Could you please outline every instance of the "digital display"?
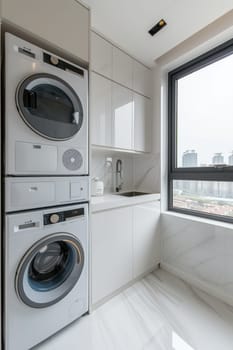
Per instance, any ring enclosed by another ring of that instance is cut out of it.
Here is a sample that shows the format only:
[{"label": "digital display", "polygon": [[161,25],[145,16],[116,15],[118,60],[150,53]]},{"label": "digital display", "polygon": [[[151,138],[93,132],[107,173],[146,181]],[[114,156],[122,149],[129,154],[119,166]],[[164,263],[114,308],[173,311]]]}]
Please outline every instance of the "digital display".
[{"label": "digital display", "polygon": [[80,209],[76,209],[65,212],[64,215],[65,219],[68,219],[79,216],[83,216],[84,214],[84,208],[78,208]]}]

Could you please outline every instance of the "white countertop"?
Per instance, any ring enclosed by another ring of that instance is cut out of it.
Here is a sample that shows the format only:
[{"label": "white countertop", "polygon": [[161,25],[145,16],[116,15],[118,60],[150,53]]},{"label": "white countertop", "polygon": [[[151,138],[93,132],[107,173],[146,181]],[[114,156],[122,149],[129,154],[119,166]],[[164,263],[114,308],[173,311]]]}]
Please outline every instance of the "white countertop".
[{"label": "white countertop", "polygon": [[91,211],[94,212],[102,211],[120,207],[135,205],[146,203],[154,201],[159,201],[160,199],[160,193],[152,193],[154,194],[149,194],[132,197],[127,197],[117,194],[107,194],[103,196],[99,197],[96,197],[92,196],[91,199]]}]

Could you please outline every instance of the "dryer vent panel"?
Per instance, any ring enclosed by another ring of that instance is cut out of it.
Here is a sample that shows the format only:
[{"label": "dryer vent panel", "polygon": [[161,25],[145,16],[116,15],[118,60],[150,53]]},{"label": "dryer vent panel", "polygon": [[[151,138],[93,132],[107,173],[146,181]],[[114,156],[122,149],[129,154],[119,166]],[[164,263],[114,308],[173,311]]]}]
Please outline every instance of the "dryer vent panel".
[{"label": "dryer vent panel", "polygon": [[64,165],[66,169],[73,171],[80,169],[83,163],[83,159],[81,154],[78,150],[74,149],[69,149],[65,151],[62,158],[63,162],[63,166]]}]

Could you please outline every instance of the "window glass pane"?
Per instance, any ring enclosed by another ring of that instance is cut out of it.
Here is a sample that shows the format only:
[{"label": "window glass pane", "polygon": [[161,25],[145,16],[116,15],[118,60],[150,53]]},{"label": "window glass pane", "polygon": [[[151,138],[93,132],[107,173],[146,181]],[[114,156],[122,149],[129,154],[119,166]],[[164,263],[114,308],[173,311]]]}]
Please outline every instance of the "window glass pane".
[{"label": "window glass pane", "polygon": [[226,216],[233,217],[233,182],[205,181],[197,181],[177,180],[173,180],[173,207],[178,208],[222,216]]},{"label": "window glass pane", "polygon": [[177,100],[177,167],[198,167],[202,166],[206,167],[218,164],[222,164],[233,165],[233,90],[232,86],[233,68],[233,54],[209,65],[182,78],[178,79],[176,92]]}]

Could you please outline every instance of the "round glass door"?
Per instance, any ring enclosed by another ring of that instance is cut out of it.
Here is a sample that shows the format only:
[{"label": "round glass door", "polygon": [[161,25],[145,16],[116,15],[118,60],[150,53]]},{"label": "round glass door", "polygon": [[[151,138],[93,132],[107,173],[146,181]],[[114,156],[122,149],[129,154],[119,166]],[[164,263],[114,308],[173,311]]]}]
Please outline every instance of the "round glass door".
[{"label": "round glass door", "polygon": [[16,275],[16,290],[18,295],[23,302],[29,306],[36,308],[43,308],[54,304],[66,296],[75,285],[80,277],[84,263],[84,254],[83,249],[79,241],[72,235],[63,233],[59,233],[54,235],[49,236],[38,242],[27,252],[19,265]]},{"label": "round glass door", "polygon": [[19,85],[16,92],[16,104],[21,117],[31,129],[42,136],[52,140],[66,140],[71,138],[79,132],[83,122],[83,110],[81,102],[77,94],[68,84],[58,77],[48,74],[35,74],[22,81]]}]

